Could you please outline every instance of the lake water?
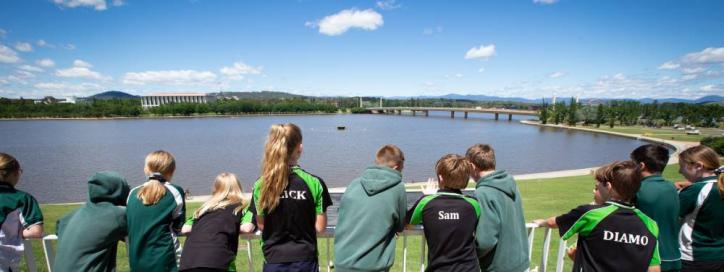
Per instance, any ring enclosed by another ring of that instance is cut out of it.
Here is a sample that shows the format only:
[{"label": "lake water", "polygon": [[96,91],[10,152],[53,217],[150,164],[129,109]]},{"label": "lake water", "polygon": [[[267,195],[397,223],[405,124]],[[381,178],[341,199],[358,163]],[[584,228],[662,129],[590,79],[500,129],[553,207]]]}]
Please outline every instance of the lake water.
[{"label": "lake water", "polygon": [[[468,147],[476,143],[489,143],[496,151],[498,168],[517,174],[542,172],[598,166],[611,161],[627,159],[630,151],[645,142],[620,137],[550,128],[542,128],[520,124],[517,119],[494,121],[491,115],[470,115],[470,119],[449,118],[449,113],[431,113],[431,117],[386,115],[344,115],[266,116],[202,118],[98,120],[36,120],[0,121],[0,151],[14,155],[21,162],[24,172],[18,187],[32,194],[42,203],[77,202],[87,200],[87,178],[97,171],[114,170],[124,175],[133,187],[144,182],[143,162],[146,155],[153,150],[163,149],[171,152],[177,160],[177,170],[173,182],[191,191],[193,195],[210,194],[213,178],[222,171],[235,172],[242,181],[245,191],[249,191],[254,180],[258,177],[263,146],[270,124],[292,122],[302,127],[304,151],[299,164],[306,170],[323,178],[329,187],[344,187],[374,161],[374,154],[381,145],[390,143],[400,146],[406,157],[403,178],[405,182],[422,181],[434,176],[434,164],[442,156],[449,153],[463,154]],[[337,126],[346,126],[347,130],[337,130]]]}]

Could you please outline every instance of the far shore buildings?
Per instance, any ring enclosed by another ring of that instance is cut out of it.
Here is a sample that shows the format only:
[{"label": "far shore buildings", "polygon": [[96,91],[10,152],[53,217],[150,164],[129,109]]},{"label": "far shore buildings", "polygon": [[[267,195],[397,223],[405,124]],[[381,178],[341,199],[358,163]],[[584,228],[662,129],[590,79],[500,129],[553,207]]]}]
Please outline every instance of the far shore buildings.
[{"label": "far shore buildings", "polygon": [[158,93],[142,96],[142,107],[144,108],[157,107],[164,104],[177,103],[208,103],[210,99],[205,93]]}]

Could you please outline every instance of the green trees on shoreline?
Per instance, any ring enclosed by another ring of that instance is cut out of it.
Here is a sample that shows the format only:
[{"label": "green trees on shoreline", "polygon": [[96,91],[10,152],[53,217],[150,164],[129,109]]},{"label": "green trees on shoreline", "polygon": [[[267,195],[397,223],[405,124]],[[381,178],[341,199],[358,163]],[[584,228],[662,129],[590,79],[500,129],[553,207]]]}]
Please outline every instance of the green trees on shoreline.
[{"label": "green trees on shoreline", "polygon": [[649,104],[644,104],[637,101],[625,100],[614,100],[606,102],[585,105],[577,102],[572,97],[569,103],[560,102],[553,104],[549,104],[544,101],[540,104],[539,119],[542,123],[552,123],[556,124],[563,123],[573,126],[580,123],[584,125],[594,125],[598,127],[602,125],[608,125],[611,129],[617,125],[624,126],[641,125],[654,127],[669,126],[676,124],[682,124],[703,127],[717,127],[724,116],[724,106],[715,103],[707,104],[675,103],[659,103],[655,100]]}]

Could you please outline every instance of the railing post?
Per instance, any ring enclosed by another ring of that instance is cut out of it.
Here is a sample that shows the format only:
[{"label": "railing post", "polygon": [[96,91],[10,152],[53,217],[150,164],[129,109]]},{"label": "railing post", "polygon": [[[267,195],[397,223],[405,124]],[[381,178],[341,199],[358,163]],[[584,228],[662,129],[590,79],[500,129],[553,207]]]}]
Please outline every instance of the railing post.
[{"label": "railing post", "polygon": [[566,254],[566,241],[562,239],[560,239],[559,244],[557,259],[556,270],[556,272],[563,272],[564,266],[564,258]]},{"label": "railing post", "polygon": [[52,240],[57,240],[57,236],[55,235],[50,235],[43,237],[42,241],[45,258],[46,264],[49,272],[52,272],[52,267],[54,263],[55,255],[54,251],[52,247]]},{"label": "railing post", "polygon": [[253,258],[252,249],[253,247],[252,242],[252,238],[253,237],[249,236],[247,238],[247,251],[249,271],[254,271]]},{"label": "railing post", "polygon": [[547,271],[547,265],[549,254],[551,235],[552,231],[551,228],[546,228],[544,236],[541,265],[539,272],[543,272]]},{"label": "railing post", "polygon": [[403,256],[402,271],[405,272],[407,271],[407,255],[408,251],[407,246],[407,236],[406,232],[404,232],[402,233],[403,245]]},{"label": "railing post", "polygon": [[326,241],[326,249],[327,247],[326,262],[327,272],[331,272],[331,264],[330,257],[331,253],[330,246],[330,242],[331,238],[327,236]]},{"label": "railing post", "polygon": [[421,244],[420,243],[421,251],[421,263],[420,272],[424,272],[425,270],[426,251],[426,241],[424,232],[422,232],[420,236]]},{"label": "railing post", "polygon": [[24,253],[28,271],[32,272],[36,272],[37,271],[37,267],[35,258],[32,246],[32,242],[29,240],[25,240],[23,241],[24,245]]}]

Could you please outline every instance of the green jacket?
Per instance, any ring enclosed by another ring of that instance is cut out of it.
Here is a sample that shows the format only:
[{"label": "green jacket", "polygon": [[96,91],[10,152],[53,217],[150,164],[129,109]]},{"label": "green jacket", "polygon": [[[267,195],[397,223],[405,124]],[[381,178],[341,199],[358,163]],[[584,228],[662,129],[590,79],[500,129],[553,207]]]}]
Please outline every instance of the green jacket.
[{"label": "green jacket", "polygon": [[98,172],[88,180],[89,201],[83,206],[66,215],[58,221],[57,226],[58,241],[56,250],[57,254],[53,266],[53,271],[63,272],[82,271],[115,271],[116,265],[117,242],[123,240],[126,235],[127,228],[125,212],[125,205],[130,189],[127,183],[117,172]]},{"label": "green jacket", "polygon": [[682,260],[693,261],[724,261],[724,199],[720,194],[717,185],[717,176],[701,178],[692,185],[684,189],[679,192],[680,208],[679,215],[684,221],[681,229],[679,238]]},{"label": "green jacket", "polygon": [[342,197],[338,214],[338,223],[335,230],[334,253],[335,271],[383,271],[390,268],[394,262],[396,242],[395,237],[396,233],[403,231],[407,205],[405,187],[401,180],[401,173],[388,167],[378,166],[373,166],[366,169],[361,176],[350,183]]},{"label": "green jacket", "polygon": [[498,170],[477,180],[475,195],[481,206],[482,210],[476,232],[479,260],[482,271],[507,271],[514,272],[529,270],[529,258],[527,234],[522,206],[522,197],[512,176],[503,170]]},{"label": "green jacket", "polygon": [[637,208],[656,222],[659,228],[659,249],[661,260],[661,270],[664,271],[681,269],[680,254],[678,238],[680,227],[678,220],[679,210],[679,202],[677,190],[672,183],[664,179],[659,175],[652,175],[642,179],[641,186],[636,196],[635,206]]}]

